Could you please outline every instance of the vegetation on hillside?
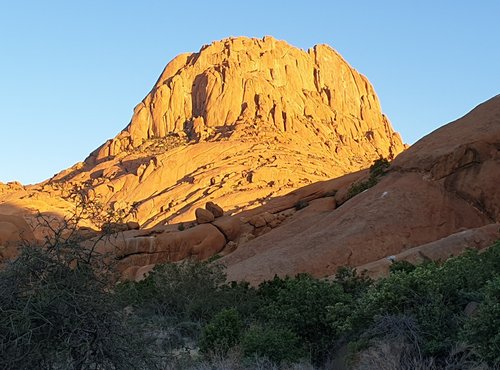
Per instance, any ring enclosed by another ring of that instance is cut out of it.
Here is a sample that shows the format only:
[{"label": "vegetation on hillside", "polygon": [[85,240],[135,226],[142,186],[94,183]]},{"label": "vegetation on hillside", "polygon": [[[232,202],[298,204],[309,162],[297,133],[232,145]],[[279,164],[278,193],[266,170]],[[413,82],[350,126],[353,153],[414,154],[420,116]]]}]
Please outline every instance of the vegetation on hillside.
[{"label": "vegetation on hillside", "polygon": [[347,199],[350,199],[368,189],[376,185],[385,174],[391,163],[385,158],[381,158],[374,161],[369,170],[369,177],[362,181],[352,184],[348,191]]},{"label": "vegetation on hillside", "polygon": [[500,241],[483,253],[471,251],[443,262],[430,262],[417,266],[396,262],[389,277],[373,281],[349,268],[341,268],[332,280],[318,279],[306,274],[274,279],[253,287],[246,283],[226,282],[224,268],[216,263],[185,261],[181,263],[158,265],[143,281],[114,284],[112,260],[96,253],[90,245],[59,236],[40,246],[27,245],[16,259],[0,269],[0,369],[265,369],[292,368],[299,369],[332,368],[340,356],[349,359],[349,367],[356,369],[441,369],[494,368],[500,365]]}]

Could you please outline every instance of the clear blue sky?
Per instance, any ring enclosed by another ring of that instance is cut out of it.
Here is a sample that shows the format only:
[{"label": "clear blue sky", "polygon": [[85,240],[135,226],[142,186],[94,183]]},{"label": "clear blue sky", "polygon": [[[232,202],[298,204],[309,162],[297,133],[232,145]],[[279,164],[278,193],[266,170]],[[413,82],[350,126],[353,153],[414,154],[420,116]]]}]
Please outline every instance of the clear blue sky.
[{"label": "clear blue sky", "polygon": [[436,128],[464,114],[476,105],[500,92],[500,1],[435,0],[431,1],[293,1],[236,1],[146,1],[107,0],[63,1],[0,1],[0,182],[18,180],[24,183],[39,182],[83,159],[107,139],[113,137],[129,123],[133,108],[147,94],[168,61],[181,52],[196,51],[204,44],[230,36],[273,36],[305,49],[319,43],[327,43],[340,52],[352,66],[369,78],[378,93],[383,109],[406,142],[412,143]]}]

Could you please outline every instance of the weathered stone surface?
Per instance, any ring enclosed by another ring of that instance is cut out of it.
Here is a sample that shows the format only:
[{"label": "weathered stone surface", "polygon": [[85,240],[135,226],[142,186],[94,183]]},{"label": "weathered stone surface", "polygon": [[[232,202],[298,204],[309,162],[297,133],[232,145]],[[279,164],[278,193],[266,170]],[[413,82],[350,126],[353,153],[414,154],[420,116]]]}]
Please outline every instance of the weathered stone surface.
[{"label": "weathered stone surface", "polygon": [[140,224],[137,222],[133,221],[129,221],[126,223],[127,225],[128,230],[136,230],[140,229]]},{"label": "weathered stone surface", "polygon": [[208,210],[201,208],[197,208],[195,211],[196,220],[199,224],[203,224],[212,222],[215,218],[213,214]]},{"label": "weathered stone surface", "polygon": [[[151,91],[135,109],[130,124],[119,134],[96,150],[83,162],[78,163],[43,183],[25,187],[18,183],[0,184],[0,212],[22,216],[34,224],[36,210],[60,219],[74,212],[73,192],[75,188],[119,215],[123,222],[109,225],[117,235],[126,235],[129,244],[137,247],[137,253],[126,258],[150,265],[154,259],[164,260],[165,251],[149,255],[149,248],[161,238],[157,235],[152,239],[138,231],[135,235],[130,229],[159,227],[191,221],[196,217],[199,223],[216,221],[218,243],[204,242],[200,252],[183,244],[175,258],[185,255],[205,256],[206,250],[219,250],[221,240],[251,239],[257,234],[277,228],[294,213],[287,203],[301,194],[288,196],[279,203],[270,200],[307,185],[332,178],[369,166],[379,156],[392,157],[405,148],[380,109],[380,104],[369,81],[347,64],[338,53],[328,46],[320,44],[305,52],[273,38],[255,39],[242,37],[222,40],[203,47],[199,52],[180,55],[169,63]],[[270,207],[261,212],[267,212],[255,226],[223,217],[223,209],[230,214],[252,209],[269,203]],[[91,238],[101,225],[89,218],[80,222]],[[194,231],[188,229],[176,236],[177,243],[201,243],[190,236]],[[162,231],[170,241],[174,234],[167,228]],[[45,233],[35,228],[36,237],[42,239]],[[314,199],[317,194],[312,193],[303,197]],[[209,212],[202,209],[208,203]]]},{"label": "weathered stone surface", "polygon": [[216,219],[211,223],[218,228],[225,236],[228,241],[236,240],[240,236],[242,228],[242,222],[236,217],[225,216]]},{"label": "weathered stone surface", "polygon": [[[489,247],[496,241],[500,239],[500,224],[497,223],[484,226],[479,228],[463,230],[445,237],[441,239],[406,250],[393,256],[395,261],[407,261],[413,264],[418,264],[428,260],[439,260],[443,261],[452,256],[458,255],[462,253],[467,249],[475,249],[480,250]],[[382,258],[382,259],[365,264],[357,267],[358,272],[364,272],[369,276],[373,278],[377,278],[385,276],[389,274],[389,269],[392,263],[388,258]]]},{"label": "weathered stone surface", "polygon": [[257,228],[263,227],[266,225],[266,221],[262,214],[258,214],[260,215],[256,215],[249,219],[248,223]]},{"label": "weathered stone surface", "polygon": [[205,209],[211,212],[214,216],[216,218],[222,217],[224,214],[222,207],[212,202],[207,202],[205,206]]},{"label": "weathered stone surface", "polygon": [[210,224],[203,224],[192,227],[181,232],[171,232],[158,230],[152,230],[148,233],[140,230],[132,230],[118,234],[111,242],[104,240],[98,242],[96,250],[103,254],[110,253],[118,259],[118,269],[127,277],[133,276],[138,271],[143,271],[137,268],[139,267],[151,265],[173,261],[173,262],[182,260],[186,258],[196,258],[200,260],[204,260],[224,249],[226,242],[224,235],[215,227]]},{"label": "weathered stone surface", "polygon": [[91,158],[97,160],[116,155],[123,150],[140,146],[146,140],[165,136],[173,132],[184,134],[199,139],[203,132],[223,128],[254,122],[264,126],[268,124],[279,133],[298,132],[311,136],[307,124],[311,124],[328,147],[335,151],[345,151],[346,156],[359,143],[356,154],[363,156],[366,151],[380,150],[379,155],[388,156],[395,155],[403,149],[401,141],[391,128],[386,118],[381,114],[379,102],[368,80],[351,68],[339,54],[327,45],[317,45],[306,52],[270,37],[259,39],[241,37],[222,40],[203,47],[198,53],[180,55],[168,64],[150,94],[136,107],[130,124],[122,133],[95,152]]},{"label": "weathered stone surface", "polygon": [[[477,242],[480,248],[485,247],[498,238],[499,207],[498,176],[500,172],[500,95],[479,106],[464,117],[440,129],[426,137],[402,154],[394,161],[386,176],[375,186],[347,201],[343,194],[347,192],[349,185],[342,178],[331,181],[337,182],[335,199],[340,206],[334,210],[302,215],[302,211],[296,212],[281,226],[248,242],[222,260],[228,267],[228,279],[249,280],[256,283],[277,275],[293,275],[299,272],[309,272],[319,276],[333,275],[338,267],[343,265],[360,266],[380,259],[388,266],[387,256],[398,256],[406,251],[418,251],[421,245],[430,259],[442,258],[461,252],[466,246],[474,247]],[[316,184],[316,198],[321,193],[320,186],[332,185],[325,182]],[[349,175],[351,184],[360,175]],[[486,229],[489,237],[484,236]]]},{"label": "weathered stone surface", "polygon": [[17,255],[19,246],[26,242],[31,242],[35,240],[34,236],[28,224],[22,217],[11,215],[0,214],[0,262],[14,257]]},{"label": "weathered stone surface", "polygon": [[[330,276],[342,265],[362,266],[394,254],[398,259],[406,252],[419,251],[432,259],[460,252],[467,243],[486,246],[485,225],[498,225],[500,214],[498,175],[500,171],[500,97],[493,98],[462,118],[430,134],[398,157],[378,184],[349,200],[349,186],[368,177],[367,167],[380,156],[392,157],[405,148],[383,115],[371,84],[328,46],[317,46],[306,52],[271,38],[259,39],[237,38],[212,43],[196,53],[181,55],[168,64],[152,91],[136,108],[130,124],[116,137],[91,154],[86,160],[37,185],[0,184],[0,212],[32,221],[34,212],[39,210],[57,218],[70,214],[74,208],[70,195],[74,186],[126,218],[113,243],[100,242],[98,250],[114,253],[124,276],[136,278],[144,275],[154,264],[193,257],[203,259],[218,253],[229,254],[223,258],[230,279],[258,282],[280,275],[308,272],[318,276]],[[17,226],[0,222],[0,234],[13,235]],[[89,219],[84,225],[92,236],[94,226]],[[185,231],[178,231],[178,223],[190,221]],[[207,202],[219,205],[227,212],[211,207]],[[36,228],[34,237],[44,238]],[[195,216],[201,224],[192,227]],[[492,233],[496,226],[487,226]]]}]

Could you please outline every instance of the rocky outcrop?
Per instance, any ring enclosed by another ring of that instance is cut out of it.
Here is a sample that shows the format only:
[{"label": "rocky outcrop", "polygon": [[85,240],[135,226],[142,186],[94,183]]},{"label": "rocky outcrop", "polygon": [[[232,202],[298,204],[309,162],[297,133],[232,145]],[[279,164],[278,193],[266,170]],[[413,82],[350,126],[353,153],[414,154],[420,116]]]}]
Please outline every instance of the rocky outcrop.
[{"label": "rocky outcrop", "polygon": [[[390,263],[387,257],[417,262],[423,259],[443,259],[462,252],[466,247],[485,248],[500,236],[498,208],[497,175],[500,171],[500,98],[495,98],[478,107],[465,117],[444,127],[425,138],[396,159],[372,187],[356,195],[350,189],[353,184],[358,184],[372,178],[367,169],[326,181],[313,183],[282,196],[271,199],[261,206],[238,213],[215,218],[211,212],[202,208],[196,210],[199,217],[203,211],[210,214],[205,223],[187,225],[187,229],[182,231],[175,225],[159,226],[149,230],[126,231],[120,234],[115,243],[104,244],[102,248],[116,247],[113,253],[117,258],[124,277],[139,278],[155,264],[192,257],[205,259],[216,254],[221,255],[230,280],[245,280],[256,283],[276,275],[293,275],[300,272],[307,272],[319,276],[332,276],[339,266],[348,265],[357,267],[376,277],[387,273]],[[205,208],[216,209],[211,204]]]},{"label": "rocky outcrop", "polygon": [[[226,244],[225,236],[220,232],[218,228],[210,224],[200,224],[182,231],[163,228],[158,228],[151,230],[133,230],[119,233],[109,238],[99,240],[95,246],[96,251],[104,255],[111,255],[117,262],[117,268],[124,278],[137,278],[136,273],[143,274],[149,269],[141,269],[146,266],[151,267],[155,264],[169,261],[174,262],[189,258],[205,260],[223,250]],[[89,240],[89,245],[95,241]]]},{"label": "rocky outcrop", "polygon": [[500,171],[500,95],[477,107],[464,117],[445,126],[424,138],[402,154],[393,162],[387,174],[378,184],[349,200],[342,199],[345,190],[339,189],[335,196],[341,207],[306,217],[298,217],[301,211],[297,212],[295,219],[264,235],[251,240],[223,259],[228,268],[229,279],[257,282],[279,275],[293,275],[299,272],[310,272],[317,276],[332,276],[341,265],[360,266],[394,255],[411,255],[419,250],[432,258],[444,259],[463,250],[467,246],[481,248],[485,247],[499,236],[498,224],[500,217],[498,210],[500,203],[498,188],[498,175]]},{"label": "rocky outcrop", "polygon": [[[228,253],[245,242],[267,234],[287,221],[299,209],[316,195],[300,197],[309,191],[295,190],[367,167],[380,156],[393,157],[405,148],[400,138],[381,111],[378,99],[370,83],[329,46],[319,45],[305,51],[269,37],[258,39],[241,37],[222,40],[203,47],[199,52],[180,55],[169,63],[151,91],[135,109],[130,123],[123,131],[96,150],[83,162],[63,171],[44,183],[24,187],[19,183],[0,184],[0,212],[20,216],[35,224],[37,211],[57,221],[74,213],[76,198],[102,208],[104,215],[110,214],[118,221],[102,224],[100,215],[82,218],[80,227],[86,227],[85,236],[91,238],[100,230],[122,236],[127,247],[118,253],[122,266],[133,267],[190,257],[206,258],[215,253]],[[146,238],[137,226],[156,231]],[[43,240],[44,231],[37,227],[35,236]],[[306,202],[296,208],[297,201]],[[191,223],[195,218],[199,225]]]},{"label": "rocky outcrop", "polygon": [[209,223],[215,220],[215,218],[213,214],[208,210],[201,208],[199,208],[195,210],[196,222],[200,224]]},{"label": "rocky outcrop", "polygon": [[[307,143],[321,141],[323,145],[338,154],[363,156],[375,150],[379,156],[391,157],[403,150],[401,141],[381,112],[377,97],[368,80],[350,67],[340,55],[327,45],[317,45],[306,52],[270,37],[259,39],[240,37],[219,41],[203,47],[198,53],[180,55],[168,64],[150,93],[135,109],[131,122],[123,132],[92,154],[88,161],[101,160],[141,146],[145,141],[176,134],[200,141],[216,136],[244,136],[248,134],[267,136],[273,141],[276,136],[299,133]],[[257,124],[257,130],[249,130],[248,124]]]},{"label": "rocky outcrop", "polygon": [[210,212],[214,215],[214,218],[218,218],[223,216],[224,214],[222,207],[212,202],[207,202],[205,206],[205,209]]},{"label": "rocky outcrop", "polygon": [[393,157],[405,148],[400,138],[381,111],[379,101],[370,83],[329,46],[319,45],[305,52],[273,38],[255,39],[242,37],[218,41],[204,47],[197,53],[180,55],[168,64],[151,91],[135,109],[130,124],[117,136],[92,153],[86,160],[58,174],[41,186],[30,188],[27,192],[47,191],[52,198],[68,196],[68,190],[75,186],[88,192],[90,198],[98,198],[101,203],[127,215],[126,221],[138,221],[144,228],[166,223],[186,222],[195,219],[195,209],[204,207],[207,202],[215,202],[230,214],[262,205],[270,199],[315,182],[329,179],[367,167],[380,156]]},{"label": "rocky outcrop", "polygon": [[0,262],[13,258],[18,254],[19,247],[25,243],[33,242],[35,238],[28,223],[22,217],[11,215],[0,214]]},{"label": "rocky outcrop", "polygon": [[358,273],[363,273],[373,278],[379,278],[387,275],[394,261],[406,261],[416,265],[426,261],[443,261],[451,257],[462,254],[465,250],[470,249],[482,250],[489,247],[500,239],[500,223],[494,223],[479,228],[463,230],[445,237],[441,239],[406,250],[398,254],[362,265],[357,267]]}]

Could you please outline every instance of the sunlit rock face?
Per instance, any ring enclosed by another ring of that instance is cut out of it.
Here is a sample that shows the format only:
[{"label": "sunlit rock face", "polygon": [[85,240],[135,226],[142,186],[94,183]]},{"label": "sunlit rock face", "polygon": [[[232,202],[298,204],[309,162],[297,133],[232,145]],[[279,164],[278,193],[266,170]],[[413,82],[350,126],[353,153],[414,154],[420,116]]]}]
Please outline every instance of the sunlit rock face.
[{"label": "sunlit rock face", "polygon": [[393,157],[404,149],[400,136],[394,132],[387,118],[382,114],[377,96],[368,80],[347,64],[338,53],[329,46],[319,45],[305,51],[273,38],[255,39],[242,37],[222,40],[203,47],[196,53],[179,55],[168,64],[151,91],[135,109],[130,124],[119,134],[91,154],[84,163],[58,175],[52,181],[66,181],[87,182],[93,190],[107,202],[121,208],[134,204],[136,208],[135,218],[142,224],[151,225],[166,221],[175,222],[194,218],[194,210],[208,200],[214,200],[228,210],[234,211],[258,205],[270,197],[283,194],[312,182],[324,180],[367,167],[378,157]]},{"label": "sunlit rock face", "polygon": [[[22,215],[26,218],[38,210],[60,218],[69,215],[75,210],[73,193],[75,189],[121,216],[123,222],[139,222],[141,229],[158,228],[152,235],[128,250],[141,246],[160,250],[170,244],[175,253],[165,252],[162,258],[144,257],[138,265],[194,255],[205,257],[220,250],[230,239],[221,237],[221,230],[238,235],[239,224],[223,219],[204,226],[204,232],[214,236],[206,239],[203,233],[193,230],[183,233],[188,239],[178,236],[171,240],[166,234],[178,230],[176,224],[195,220],[195,211],[211,201],[223,209],[226,216],[266,204],[272,199],[313,183],[334,178],[368,167],[376,159],[383,157],[391,159],[406,148],[382,112],[378,99],[369,81],[355,70],[333,49],[326,45],[316,45],[307,52],[270,37],[259,39],[241,37],[221,40],[201,48],[199,52],[179,55],[168,64],[149,94],[136,106],[131,120],[124,130],[90,154],[85,161],[78,163],[40,184],[24,187],[19,184],[0,187],[0,213]],[[97,222],[91,218],[83,221],[84,225],[95,229]],[[160,241],[151,239],[159,230],[164,234]],[[266,223],[266,227],[273,227],[279,222],[274,219]],[[151,235],[135,231],[124,231],[130,234]]]},{"label": "sunlit rock face", "polygon": [[135,109],[131,122],[123,132],[96,152],[93,157],[98,160],[139,146],[148,139],[165,137],[174,133],[186,135],[196,140],[207,141],[216,140],[229,131],[235,140],[256,134],[273,140],[276,136],[299,137],[309,145],[320,141],[325,151],[339,154],[346,147],[346,153],[364,158],[375,153],[387,157],[402,151],[401,140],[394,132],[381,112],[379,103],[373,88],[366,78],[349,66],[335,50],[325,45],[317,45],[306,52],[269,37],[262,39],[239,38],[223,40],[204,47],[197,53],[180,55],[168,64],[151,92]]}]

